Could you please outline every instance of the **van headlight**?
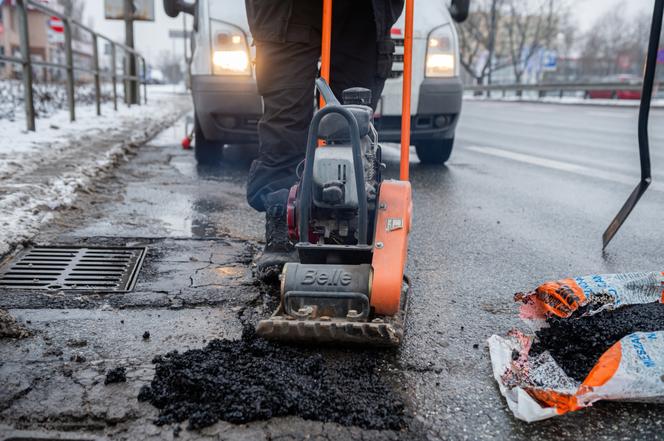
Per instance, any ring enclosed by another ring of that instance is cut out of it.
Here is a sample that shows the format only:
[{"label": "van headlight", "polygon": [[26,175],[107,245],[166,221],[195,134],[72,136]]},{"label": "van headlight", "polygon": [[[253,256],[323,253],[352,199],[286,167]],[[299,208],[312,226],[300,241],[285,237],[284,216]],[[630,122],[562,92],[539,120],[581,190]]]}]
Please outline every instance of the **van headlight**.
[{"label": "van headlight", "polygon": [[425,77],[451,77],[456,75],[456,52],[455,47],[456,41],[451,25],[445,25],[433,30],[428,37],[425,70]]},{"label": "van headlight", "polygon": [[251,69],[249,53],[247,41],[245,35],[239,28],[224,23],[212,21],[212,58],[213,74],[222,75],[251,75]]}]

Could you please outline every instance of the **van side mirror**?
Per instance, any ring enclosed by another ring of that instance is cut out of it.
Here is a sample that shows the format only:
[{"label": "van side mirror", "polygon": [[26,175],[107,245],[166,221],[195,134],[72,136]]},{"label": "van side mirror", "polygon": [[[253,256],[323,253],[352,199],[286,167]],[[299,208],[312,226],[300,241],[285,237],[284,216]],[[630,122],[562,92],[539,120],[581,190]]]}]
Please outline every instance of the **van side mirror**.
[{"label": "van side mirror", "polygon": [[184,0],[163,0],[163,6],[166,13],[169,17],[173,18],[177,17],[180,12],[186,13],[191,15],[195,15],[196,7],[196,1],[192,2],[188,2]]},{"label": "van side mirror", "polygon": [[461,23],[467,19],[469,12],[470,0],[452,0],[450,5],[449,10],[451,16],[456,22]]}]

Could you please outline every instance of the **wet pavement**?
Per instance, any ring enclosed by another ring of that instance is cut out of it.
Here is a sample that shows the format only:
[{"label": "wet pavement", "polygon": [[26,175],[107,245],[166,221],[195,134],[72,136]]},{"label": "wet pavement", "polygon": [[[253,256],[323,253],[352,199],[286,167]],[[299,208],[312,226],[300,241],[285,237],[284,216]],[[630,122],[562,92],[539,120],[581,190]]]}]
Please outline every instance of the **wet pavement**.
[{"label": "wet pavement", "polygon": [[[455,151],[447,167],[425,167],[412,158],[415,221],[411,238],[408,271],[413,283],[405,341],[399,352],[380,352],[375,358],[377,376],[405,403],[404,427],[396,430],[369,430],[289,416],[237,425],[221,422],[193,432],[177,425],[154,426],[159,410],[136,399],[141,388],[154,378],[153,357],[175,350],[201,349],[213,339],[240,339],[243,325],[267,314],[274,304],[266,288],[254,284],[249,263],[260,246],[262,222],[244,201],[244,181],[248,167],[244,146],[230,146],[228,163],[213,169],[197,167],[192,153],[178,148],[184,127],[177,125],[140,149],[137,155],[43,228],[36,243],[147,246],[148,253],[134,292],[107,295],[52,292],[2,292],[0,308],[7,310],[33,335],[19,340],[0,339],[0,433],[10,433],[8,426],[21,430],[22,436],[49,433],[93,439],[198,439],[552,439],[663,439],[663,405],[601,403],[583,411],[531,425],[513,419],[492,377],[486,338],[520,326],[512,293],[533,288],[542,282],[575,275],[661,269],[663,231],[657,227],[664,197],[657,185],[648,192],[605,254],[601,253],[601,233],[638,180],[634,110],[529,104],[465,102]],[[352,364],[365,354],[328,349],[321,352],[331,362]],[[653,142],[655,175],[664,137],[661,128],[655,128]],[[397,174],[397,149],[387,145],[385,155],[389,174]],[[127,381],[103,385],[108,371],[124,367]],[[653,111],[653,119],[661,118],[663,112]]]}]

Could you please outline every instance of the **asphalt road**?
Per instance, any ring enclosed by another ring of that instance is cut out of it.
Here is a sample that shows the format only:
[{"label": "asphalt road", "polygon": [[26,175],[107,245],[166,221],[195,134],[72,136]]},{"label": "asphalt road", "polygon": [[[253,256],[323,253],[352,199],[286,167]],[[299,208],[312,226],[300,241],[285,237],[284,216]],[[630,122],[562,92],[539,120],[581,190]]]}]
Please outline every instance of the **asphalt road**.
[{"label": "asphalt road", "polygon": [[413,383],[420,422],[432,435],[442,438],[497,439],[662,439],[662,406],[600,403],[585,411],[536,424],[526,424],[513,419],[492,380],[485,338],[521,326],[511,300],[513,292],[531,289],[546,280],[579,275],[662,269],[664,234],[659,217],[664,201],[661,184],[664,135],[661,110],[652,111],[652,151],[655,182],[604,254],[601,249],[601,234],[639,180],[636,132],[637,109],[621,108],[465,101],[458,132],[456,150],[444,170],[412,164],[415,221],[410,248],[409,268],[416,291],[411,307],[407,340],[401,358],[421,369],[429,365],[432,371],[407,372],[406,377]]},{"label": "asphalt road", "polygon": [[[465,101],[454,154],[446,167],[422,166],[415,157],[411,161],[415,222],[411,237],[408,272],[413,282],[405,342],[399,353],[381,356],[381,372],[407,403],[408,427],[401,432],[365,431],[291,417],[237,426],[221,422],[201,432],[180,431],[180,439],[459,439],[664,439],[664,405],[600,403],[583,411],[530,425],[513,419],[493,380],[486,339],[521,325],[511,296],[517,291],[531,289],[546,280],[585,274],[662,269],[663,233],[660,216],[664,201],[657,167],[663,157],[664,128],[653,123],[652,147],[655,182],[604,254],[601,249],[601,234],[638,181],[638,156],[636,152],[636,109]],[[0,400],[0,433],[10,427],[52,434],[72,431],[117,439],[171,439],[173,428],[152,426],[155,409],[135,400],[139,388],[153,377],[152,357],[170,350],[200,347],[211,338],[238,338],[247,311],[258,316],[269,313],[265,294],[252,284],[249,262],[260,245],[262,220],[244,202],[243,185],[248,165],[239,146],[227,151],[231,160],[216,170],[197,167],[192,153],[178,148],[185,127],[176,126],[139,150],[139,154],[78,201],[75,208],[56,216],[36,239],[40,242],[147,245],[150,250],[135,292],[104,297],[11,293],[0,296],[0,304],[36,335],[26,340],[0,344],[0,389],[12,399]],[[103,387],[104,372],[119,365],[127,366],[128,383]],[[386,146],[385,156],[389,174],[397,174],[397,147]],[[327,357],[344,359],[354,354],[327,352]],[[656,109],[651,116],[656,123],[664,114]],[[146,329],[152,333],[149,342],[140,338]],[[69,361],[76,354],[84,355],[85,361]]]}]

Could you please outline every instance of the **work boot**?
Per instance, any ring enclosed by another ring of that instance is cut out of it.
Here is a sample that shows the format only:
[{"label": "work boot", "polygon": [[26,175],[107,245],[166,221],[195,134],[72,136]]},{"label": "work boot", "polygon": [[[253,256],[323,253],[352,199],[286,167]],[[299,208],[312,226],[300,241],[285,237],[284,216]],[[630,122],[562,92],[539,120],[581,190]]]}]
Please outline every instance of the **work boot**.
[{"label": "work boot", "polygon": [[255,275],[257,279],[265,283],[276,283],[280,274],[284,264],[288,262],[293,262],[298,260],[294,245],[289,239],[286,212],[288,194],[288,190],[284,189],[270,194],[266,197],[266,232],[265,234],[266,244],[262,253],[255,262],[256,266],[255,271]]}]

